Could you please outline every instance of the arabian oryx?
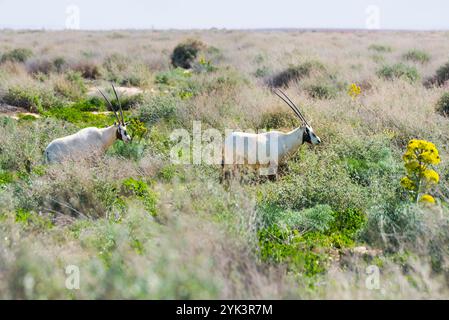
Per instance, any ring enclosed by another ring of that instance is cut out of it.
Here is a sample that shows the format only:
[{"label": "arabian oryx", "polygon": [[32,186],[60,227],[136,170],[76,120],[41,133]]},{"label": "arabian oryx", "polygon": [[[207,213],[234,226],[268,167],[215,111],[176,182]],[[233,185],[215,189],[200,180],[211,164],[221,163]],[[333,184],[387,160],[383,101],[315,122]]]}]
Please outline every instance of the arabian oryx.
[{"label": "arabian oryx", "polygon": [[301,145],[305,142],[315,145],[321,143],[321,139],[315,134],[312,128],[298,108],[283,91],[279,90],[273,92],[290,107],[301,122],[301,126],[289,132],[272,131],[261,133],[257,133],[233,132],[226,137],[224,143],[222,166],[223,168],[223,177],[229,177],[231,172],[235,170],[240,165],[247,167],[251,167],[259,170],[259,175],[267,175],[271,178],[276,178],[278,166],[283,163],[297,151]]},{"label": "arabian oryx", "polygon": [[115,115],[117,122],[111,126],[104,128],[89,127],[81,130],[74,134],[53,140],[47,147],[45,151],[45,156],[48,163],[59,163],[69,159],[74,160],[104,153],[116,140],[121,140],[127,143],[131,141],[131,138],[128,134],[126,128],[127,123],[124,122],[123,112],[115,87],[112,85],[113,90],[119,106],[120,118],[112,104],[106,96],[99,89],[99,91],[104,98]]}]

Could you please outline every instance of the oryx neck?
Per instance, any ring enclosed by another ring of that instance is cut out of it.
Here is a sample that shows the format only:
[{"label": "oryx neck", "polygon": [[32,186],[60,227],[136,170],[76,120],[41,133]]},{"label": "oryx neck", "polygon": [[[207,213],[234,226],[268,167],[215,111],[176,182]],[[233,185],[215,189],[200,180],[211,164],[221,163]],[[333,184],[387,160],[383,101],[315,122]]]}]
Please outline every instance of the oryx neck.
[{"label": "oryx neck", "polygon": [[109,127],[100,129],[100,130],[102,134],[102,140],[104,144],[104,148],[106,149],[112,145],[117,139],[117,134],[118,126],[114,125],[110,126]]},{"label": "oryx neck", "polygon": [[299,127],[297,128],[296,128],[286,134],[287,138],[287,139],[292,147],[295,148],[304,143],[303,138],[305,130],[305,127]]}]

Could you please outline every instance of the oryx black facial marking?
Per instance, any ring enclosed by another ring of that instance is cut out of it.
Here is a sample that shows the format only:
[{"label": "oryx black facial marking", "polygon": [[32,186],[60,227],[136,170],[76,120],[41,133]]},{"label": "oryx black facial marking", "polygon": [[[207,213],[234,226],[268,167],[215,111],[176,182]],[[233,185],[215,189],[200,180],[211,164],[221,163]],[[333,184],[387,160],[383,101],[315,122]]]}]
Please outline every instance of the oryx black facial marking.
[{"label": "oryx black facial marking", "polygon": [[303,134],[303,143],[307,142],[308,143],[312,143],[310,132],[308,128],[306,127]]}]

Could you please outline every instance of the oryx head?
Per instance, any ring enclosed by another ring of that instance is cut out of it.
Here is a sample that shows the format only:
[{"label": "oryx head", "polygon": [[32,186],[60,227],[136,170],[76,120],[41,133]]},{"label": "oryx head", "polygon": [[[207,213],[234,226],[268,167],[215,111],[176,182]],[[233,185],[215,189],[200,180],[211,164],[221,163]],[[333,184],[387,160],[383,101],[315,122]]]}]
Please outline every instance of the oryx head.
[{"label": "oryx head", "polygon": [[302,122],[303,136],[303,142],[307,142],[316,145],[321,143],[321,139],[314,133],[313,129],[299,110],[299,109],[283,91],[279,89],[276,89],[278,90],[273,92],[286,103],[293,111],[296,115],[301,121]]},{"label": "oryx head", "polygon": [[98,89],[101,94],[107,102],[110,108],[114,113],[115,116],[117,120],[118,121],[113,124],[117,127],[117,139],[124,141],[126,143],[130,142],[132,139],[128,133],[126,127],[128,123],[124,121],[124,119],[122,107],[117,93],[115,88],[113,84],[111,84],[111,85],[119,107],[120,117],[112,104],[109,100],[103,93],[102,91]]}]

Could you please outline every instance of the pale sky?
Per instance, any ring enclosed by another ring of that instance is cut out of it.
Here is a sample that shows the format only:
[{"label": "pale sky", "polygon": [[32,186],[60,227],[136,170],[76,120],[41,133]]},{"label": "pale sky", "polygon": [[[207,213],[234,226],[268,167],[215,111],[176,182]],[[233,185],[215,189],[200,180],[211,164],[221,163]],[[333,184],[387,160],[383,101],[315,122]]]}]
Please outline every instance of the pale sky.
[{"label": "pale sky", "polygon": [[0,28],[29,29],[63,29],[67,28],[94,29],[193,29],[217,28],[238,29],[269,28],[339,28],[376,29],[449,30],[449,1],[445,0],[278,0],[225,0],[221,1],[205,0],[147,0],[129,0],[125,1],[109,0],[0,0]]}]

